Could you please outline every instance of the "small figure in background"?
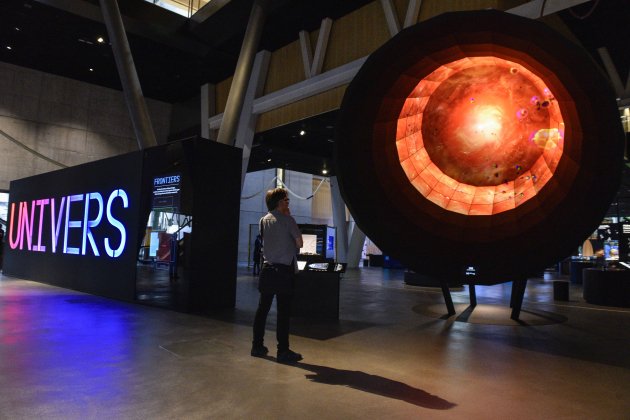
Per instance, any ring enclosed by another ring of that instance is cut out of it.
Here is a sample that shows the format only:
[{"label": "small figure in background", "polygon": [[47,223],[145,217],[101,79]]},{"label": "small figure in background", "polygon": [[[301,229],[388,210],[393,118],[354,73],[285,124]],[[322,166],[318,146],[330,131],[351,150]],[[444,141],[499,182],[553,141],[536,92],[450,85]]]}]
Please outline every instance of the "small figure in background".
[{"label": "small figure in background", "polygon": [[260,274],[260,267],[262,251],[262,238],[260,234],[258,234],[255,239],[253,255],[253,275],[255,276]]}]

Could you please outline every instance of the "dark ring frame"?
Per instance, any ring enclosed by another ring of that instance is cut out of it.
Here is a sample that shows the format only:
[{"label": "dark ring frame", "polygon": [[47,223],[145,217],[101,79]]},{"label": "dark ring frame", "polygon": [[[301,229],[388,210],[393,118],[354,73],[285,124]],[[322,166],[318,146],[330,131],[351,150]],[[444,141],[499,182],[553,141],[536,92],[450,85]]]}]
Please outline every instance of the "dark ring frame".
[{"label": "dark ring frame", "polygon": [[[443,278],[462,280],[468,267],[474,267],[476,274],[474,282],[478,284],[496,284],[526,277],[538,273],[569,255],[594,231],[604,216],[619,186],[623,161],[624,136],[613,92],[608,81],[587,52],[563,37],[543,23],[493,10],[444,14],[403,30],[371,55],[346,90],[337,123],[335,157],[342,196],[361,230],[386,253],[414,271]],[[552,91],[560,107],[565,125],[565,145],[562,157],[553,176],[536,196],[512,210],[489,216],[468,216],[445,210],[423,197],[408,180],[399,163],[395,142],[398,117],[407,96],[424,77],[440,66],[465,57],[492,55],[521,64],[541,78]]]}]

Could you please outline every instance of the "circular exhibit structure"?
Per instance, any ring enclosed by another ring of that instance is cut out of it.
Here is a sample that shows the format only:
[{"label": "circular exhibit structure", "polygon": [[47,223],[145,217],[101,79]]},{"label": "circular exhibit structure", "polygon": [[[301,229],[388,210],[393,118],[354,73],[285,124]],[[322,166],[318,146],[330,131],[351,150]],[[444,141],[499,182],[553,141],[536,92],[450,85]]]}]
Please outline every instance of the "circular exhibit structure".
[{"label": "circular exhibit structure", "polygon": [[586,52],[540,22],[492,10],[446,13],[402,31],[369,57],[346,90],[339,116],[336,135],[337,174],[343,198],[360,228],[386,253],[414,271],[439,278],[444,283],[494,284],[528,278],[566,257],[594,231],[605,214],[619,186],[622,171],[624,139],[614,95],[609,83]]}]

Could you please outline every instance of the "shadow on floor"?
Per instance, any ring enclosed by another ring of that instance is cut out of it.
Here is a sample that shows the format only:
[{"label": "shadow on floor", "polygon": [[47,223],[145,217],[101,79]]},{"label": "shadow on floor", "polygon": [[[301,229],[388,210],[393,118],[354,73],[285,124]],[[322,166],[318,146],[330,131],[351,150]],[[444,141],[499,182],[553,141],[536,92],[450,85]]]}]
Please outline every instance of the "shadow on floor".
[{"label": "shadow on floor", "polygon": [[300,368],[313,373],[306,375],[306,378],[315,382],[332,385],[340,385],[382,396],[399,400],[425,408],[440,410],[447,410],[455,407],[455,404],[420,389],[415,388],[401,382],[370,374],[360,371],[343,370],[329,367],[303,363],[298,363],[293,365]]},{"label": "shadow on floor", "polygon": [[[369,322],[365,322],[349,320],[321,320],[295,317],[291,317],[291,335],[323,341],[339,337],[348,334],[373,327],[378,324]],[[255,310],[245,309],[234,309],[212,314],[210,317],[220,321],[229,322],[244,326],[252,326],[255,314]],[[274,303],[267,319],[266,326],[267,331],[276,331],[276,312]]]}]

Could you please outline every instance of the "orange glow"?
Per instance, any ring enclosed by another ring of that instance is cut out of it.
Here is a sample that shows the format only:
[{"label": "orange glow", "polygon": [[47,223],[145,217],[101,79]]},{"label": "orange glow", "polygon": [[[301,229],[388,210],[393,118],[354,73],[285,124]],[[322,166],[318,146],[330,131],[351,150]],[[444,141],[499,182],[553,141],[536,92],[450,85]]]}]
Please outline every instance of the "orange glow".
[{"label": "orange glow", "polygon": [[461,59],[439,67],[420,82],[407,98],[398,118],[396,144],[400,163],[410,182],[426,198],[442,208],[465,215],[492,215],[513,209],[535,196],[552,177],[563,151],[564,125],[559,104],[541,79],[522,65],[495,57],[486,56]]}]

